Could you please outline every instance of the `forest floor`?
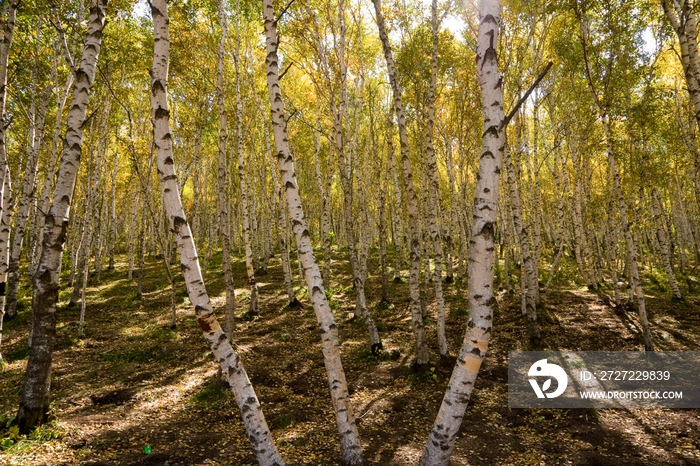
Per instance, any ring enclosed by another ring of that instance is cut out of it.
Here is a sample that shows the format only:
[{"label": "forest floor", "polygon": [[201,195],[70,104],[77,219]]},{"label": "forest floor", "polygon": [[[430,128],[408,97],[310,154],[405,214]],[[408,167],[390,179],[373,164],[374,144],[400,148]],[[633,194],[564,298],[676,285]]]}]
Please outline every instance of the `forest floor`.
[{"label": "forest floor", "polygon": [[[154,258],[146,262],[143,297],[138,300],[134,281],[127,280],[126,263],[118,263],[115,270],[102,272],[100,284],[93,279],[88,291],[85,336],[78,337],[79,307],[66,309],[70,289],[61,291],[52,384],[53,412],[58,419],[27,437],[18,437],[0,424],[0,440],[8,444],[0,453],[1,465],[255,465],[233,395],[217,379],[217,366],[207,346],[178,276],[178,329],[170,329],[169,313],[170,291],[161,262]],[[509,409],[507,401],[507,351],[527,348],[525,326],[519,311],[519,300],[500,291],[490,350],[478,378],[453,454],[453,465],[700,465],[700,410]],[[339,326],[342,356],[368,465],[416,465],[440,404],[453,364],[438,359],[434,320],[428,320],[428,335],[434,363],[422,374],[411,371],[413,341],[406,283],[391,283],[391,305],[379,305],[379,276],[371,275],[368,281],[368,298],[384,342],[386,357],[376,358],[369,353],[364,323],[353,317],[354,297],[348,265],[337,253],[328,294]],[[253,383],[282,456],[289,465],[338,465],[338,444],[314,314],[305,293],[299,292],[304,309],[287,309],[280,263],[277,257],[271,260],[268,275],[258,276],[261,295],[259,317],[237,323],[235,344]],[[541,328],[546,348],[557,350],[642,350],[634,313],[612,308],[607,298],[572,283],[565,261],[555,287],[543,297]],[[672,303],[661,282],[647,268],[645,282],[648,310],[657,348],[667,350],[698,350],[700,346],[700,302],[694,294],[681,303]],[[7,323],[2,349],[6,362],[0,377],[0,420],[9,421],[16,411],[28,354],[27,343],[30,315],[27,287],[19,317]],[[451,352],[457,352],[466,328],[467,314],[464,283],[446,284],[447,330]],[[209,265],[206,282],[217,311],[222,312],[224,289],[218,258]],[[234,263],[237,282],[244,287],[245,263],[238,257]],[[238,289],[239,310],[247,306],[248,290]]]}]

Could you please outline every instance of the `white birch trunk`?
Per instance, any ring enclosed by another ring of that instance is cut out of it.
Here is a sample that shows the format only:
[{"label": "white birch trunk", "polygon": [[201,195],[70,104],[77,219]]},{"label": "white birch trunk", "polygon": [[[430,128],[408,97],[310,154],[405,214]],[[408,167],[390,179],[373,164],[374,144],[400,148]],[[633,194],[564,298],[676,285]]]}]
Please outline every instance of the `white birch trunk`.
[{"label": "white birch trunk", "polygon": [[445,330],[445,305],[442,286],[442,273],[443,253],[441,233],[438,223],[439,211],[439,190],[437,161],[434,144],[435,106],[434,102],[437,83],[438,61],[438,39],[439,27],[437,15],[437,0],[432,0],[431,7],[432,48],[431,69],[431,78],[428,96],[428,115],[426,133],[426,151],[428,180],[428,221],[429,233],[433,247],[434,263],[433,283],[434,287],[437,311],[437,334],[439,351],[441,356],[447,356],[449,352]]},{"label": "white birch trunk", "polygon": [[114,152],[114,163],[111,181],[111,194],[109,200],[109,220],[110,224],[108,242],[108,250],[109,262],[108,269],[113,270],[115,266],[115,251],[117,240],[116,195],[116,181],[118,169],[118,163],[119,161],[118,152]]},{"label": "white birch trunk", "polygon": [[326,185],[330,188],[330,175],[328,182],[324,183],[321,171],[320,162],[320,152],[321,148],[320,139],[321,131],[320,124],[320,105],[317,110],[317,127],[314,133],[314,142],[315,148],[314,159],[316,179],[321,197],[322,208],[321,217],[321,239],[323,243],[324,255],[324,260],[322,270],[323,281],[326,286],[330,286],[331,258],[330,217],[330,190],[325,187]]},{"label": "white birch trunk", "polygon": [[66,79],[63,89],[58,91],[56,115],[52,143],[50,160],[47,169],[45,179],[38,197],[39,201],[38,208],[39,214],[35,220],[35,231],[33,244],[34,252],[31,257],[31,267],[29,273],[30,277],[35,274],[41,252],[42,244],[40,240],[43,229],[46,214],[50,207],[51,195],[54,187],[56,167],[58,160],[59,147],[63,118],[62,118],[65,105],[74,80],[74,73],[69,73]]},{"label": "white birch trunk", "polygon": [[[278,203],[277,221],[278,239],[280,245],[284,279],[288,297],[288,308],[297,308],[302,306],[301,302],[297,298],[293,288],[293,284],[290,255],[289,224],[287,212],[287,204],[285,192],[282,188],[280,180],[279,170],[275,165],[275,157],[270,145],[270,137],[268,123],[263,114],[264,124],[264,132],[266,153],[270,155],[271,159],[271,165],[270,167],[276,192]],[[327,230],[325,236],[328,240],[328,251],[330,251],[330,237]],[[330,265],[330,254],[324,264]],[[328,275],[324,275],[324,280],[328,280]],[[262,105],[258,104],[262,114]]]},{"label": "white birch trunk", "polygon": [[559,161],[559,157],[554,157],[553,167],[549,167],[553,177],[556,191],[557,202],[556,207],[556,220],[554,230],[555,254],[551,264],[549,277],[543,288],[543,293],[547,291],[553,278],[556,274],[558,270],[560,260],[563,253],[564,245],[564,235],[563,231],[565,227],[565,215],[563,185],[562,187]]},{"label": "white birch trunk", "polygon": [[403,206],[401,192],[396,164],[393,141],[393,110],[390,109],[387,124],[387,147],[389,163],[389,169],[392,175],[394,196],[394,207],[392,216],[392,226],[395,265],[393,282],[398,283],[402,282],[400,274],[403,261],[403,245],[404,231],[402,219]]},{"label": "white birch trunk", "polygon": [[612,214],[614,206],[614,201],[612,195],[608,204],[609,211],[606,217],[606,242],[607,240],[606,256],[611,272],[611,278],[613,283],[614,297],[614,302],[616,306],[620,306],[621,301],[618,283],[619,279],[617,260],[617,226],[613,223]]},{"label": "white birch trunk", "polygon": [[521,257],[521,300],[525,295],[525,303],[524,310],[528,320],[528,332],[531,340],[535,341],[541,338],[537,322],[538,288],[538,278],[531,254],[528,233],[523,218],[522,202],[516,179],[514,164],[507,145],[504,150],[504,163],[506,168],[507,182],[510,193],[510,207],[516,239],[520,247]]},{"label": "white birch trunk", "polygon": [[6,111],[7,93],[7,81],[9,54],[13,38],[17,8],[20,4],[20,0],[9,0],[8,2],[4,2],[1,10],[2,18],[0,26],[2,30],[2,38],[0,42],[0,186],[5,187],[4,179],[7,172],[4,168],[7,164],[7,145],[6,141],[8,124]]},{"label": "white birch trunk", "polygon": [[253,242],[255,239],[255,232],[251,231],[255,223],[255,205],[249,205],[249,196],[245,165],[243,143],[243,112],[240,88],[240,76],[241,72],[240,55],[238,51],[238,45],[234,54],[236,70],[235,86],[236,100],[236,147],[240,188],[240,197],[242,221],[246,263],[246,269],[250,291],[249,313],[255,316],[258,312],[258,290],[255,275],[255,271],[257,264],[257,257],[253,256],[259,251],[258,247],[253,248]]},{"label": "white birch trunk", "polygon": [[219,111],[218,169],[217,177],[218,191],[218,200],[219,233],[222,249],[222,267],[224,275],[225,289],[225,333],[231,342],[233,338],[236,303],[235,288],[231,262],[230,223],[228,207],[228,166],[227,147],[228,135],[224,88],[224,68],[225,46],[227,38],[227,21],[223,0],[217,0],[221,36],[219,43],[216,86]]},{"label": "white birch trunk", "polygon": [[454,238],[455,230],[459,228],[456,224],[457,220],[457,215],[456,211],[458,201],[455,187],[454,166],[452,156],[452,144],[445,133],[446,166],[450,195],[450,205],[449,218],[447,222],[447,233],[446,238],[447,254],[446,277],[446,283],[452,283],[454,279],[453,276],[454,245],[455,243]]},{"label": "white birch trunk", "polygon": [[33,312],[32,341],[19,408],[16,420],[21,432],[26,432],[48,420],[51,365],[55,334],[56,316],[56,304],[58,297],[61,262],[69,221],[71,204],[80,162],[83,134],[83,127],[87,113],[87,106],[101,44],[106,12],[107,0],[95,0],[91,5],[87,34],[81,60],[75,72],[76,80],[68,120],[52,206],[46,216],[43,237],[43,247],[37,272],[33,278],[34,289],[32,303]]},{"label": "white birch trunk", "polygon": [[656,237],[658,241],[660,254],[669,282],[674,300],[682,300],[682,296],[674,274],[672,262],[670,243],[661,213],[663,206],[658,189],[655,186],[652,190],[652,209],[654,220],[656,224]]},{"label": "white birch trunk", "polygon": [[626,203],[622,194],[620,178],[616,165],[615,157],[612,148],[612,133],[607,114],[602,113],[601,118],[603,124],[607,145],[607,154],[613,182],[613,195],[617,201],[620,211],[621,224],[627,247],[627,252],[629,260],[630,277],[631,291],[636,295],[638,307],[638,312],[643,332],[645,351],[654,351],[652,337],[647,317],[646,311],[644,294],[638,270],[636,247],[631,232],[629,222],[627,216],[627,208]]},{"label": "white birch trunk", "polygon": [[[9,286],[6,303],[8,317],[12,318],[16,313],[19,288],[20,272],[20,257],[22,252],[25,234],[29,221],[30,211],[35,203],[35,187],[39,158],[42,146],[46,113],[52,90],[48,85],[43,92],[35,124],[34,132],[35,136],[31,142],[26,162],[19,203],[15,221],[15,231],[13,236],[8,273],[8,282]],[[54,61],[54,71],[51,78],[55,77],[55,68],[56,64]]]},{"label": "white birch trunk", "polygon": [[9,167],[5,166],[4,169],[6,172],[4,179],[4,186],[2,187],[0,199],[2,209],[2,213],[0,219],[0,369],[3,365],[2,350],[3,323],[5,312],[5,287],[7,280],[10,250],[9,246],[11,227],[11,215],[10,194],[11,188]]},{"label": "white birch trunk", "polygon": [[[679,40],[681,55],[681,61],[684,70],[688,92],[695,114],[696,123],[700,126],[700,56],[697,43],[697,17],[694,9],[695,3],[688,0],[661,0],[664,12]],[[696,192],[699,187],[696,183]]]},{"label": "white birch trunk", "polygon": [[532,214],[532,240],[534,268],[537,273],[539,271],[541,255],[542,239],[542,202],[538,158],[538,141],[539,129],[538,108],[537,103],[534,110],[533,123],[533,132],[532,151],[529,151],[530,172],[532,175],[531,196]]},{"label": "white birch trunk", "polygon": [[480,22],[477,40],[476,65],[482,98],[482,109],[484,128],[474,203],[474,220],[470,247],[468,296],[470,313],[468,328],[439,411],[420,460],[420,466],[448,466],[459,428],[490,340],[494,308],[497,304],[494,294],[493,285],[495,257],[495,227],[498,205],[499,177],[505,142],[503,99],[496,49],[499,39],[500,14],[501,8],[499,0],[480,0],[479,5]]},{"label": "white birch trunk", "polygon": [[158,159],[158,171],[164,203],[180,257],[182,272],[186,283],[188,294],[205,337],[233,392],[239,407],[248,436],[260,466],[284,465],[277,451],[262,412],[261,406],[240,360],[220,326],[213,311],[211,303],[205,288],[199,265],[197,253],[190,229],[183,210],[174,167],[167,97],[167,83],[170,49],[166,0],[152,0],[151,6],[154,28],[154,47],[153,66],[151,72],[151,101],[154,138]]},{"label": "white birch trunk", "polygon": [[296,240],[299,261],[303,264],[303,270],[310,297],[317,319],[322,340],[324,360],[340,442],[341,466],[358,466],[363,464],[360,440],[351,404],[346,380],[340,357],[338,331],[333,315],[326,297],[320,271],[315,259],[303,210],[292,157],[287,137],[285,115],[279,80],[278,38],[273,0],[263,0],[263,12],[267,51],[266,61],[267,81],[277,158],[287,201],[289,215]]},{"label": "white birch trunk", "polygon": [[414,337],[416,344],[416,359],[415,363],[419,366],[429,363],[429,353],[426,340],[421,308],[420,283],[421,255],[421,219],[418,200],[415,190],[409,152],[409,140],[402,98],[392,52],[381,6],[381,0],[373,0],[380,37],[382,44],[393,96],[393,108],[398,122],[401,158],[403,169],[403,182],[406,194],[406,203],[409,219],[410,238],[409,242],[410,258],[410,269],[409,288],[411,300],[410,305]]}]

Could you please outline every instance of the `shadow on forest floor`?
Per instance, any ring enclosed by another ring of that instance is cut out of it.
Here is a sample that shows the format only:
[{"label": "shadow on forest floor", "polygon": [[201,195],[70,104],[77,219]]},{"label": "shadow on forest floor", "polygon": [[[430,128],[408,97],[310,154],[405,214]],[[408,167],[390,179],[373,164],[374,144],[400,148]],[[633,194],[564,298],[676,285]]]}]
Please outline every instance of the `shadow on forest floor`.
[{"label": "shadow on forest floor", "polygon": [[[137,299],[135,282],[126,279],[126,264],[120,263],[115,271],[103,271],[100,284],[93,278],[88,293],[86,334],[80,339],[76,323],[80,309],[65,309],[70,290],[62,290],[52,387],[55,413],[60,422],[54,436],[22,441],[0,455],[0,461],[12,465],[255,465],[233,395],[216,379],[217,367],[191,311],[179,272],[173,266],[178,288],[178,328],[169,329],[170,291],[161,262],[152,257],[145,269],[143,296]],[[491,348],[480,374],[458,438],[452,465],[700,465],[700,416],[698,410],[586,410],[508,409],[507,404],[507,352],[526,348],[526,331],[519,309],[519,299],[501,293]],[[368,465],[415,465],[438,409],[452,366],[438,360],[434,319],[427,325],[433,364],[424,374],[411,371],[412,340],[407,283],[391,283],[391,306],[379,306],[380,278],[372,274],[366,290],[387,351],[384,358],[373,358],[366,342],[364,323],[353,317],[354,297],[347,263],[337,256],[328,293],[339,327],[342,355]],[[313,308],[287,310],[280,263],[276,257],[270,264],[268,275],[260,276],[260,314],[253,322],[238,321],[235,344],[259,397],[276,443],[288,465],[338,465],[338,445]],[[542,296],[547,317],[541,323],[544,344],[551,349],[636,351],[642,349],[634,313],[611,308],[607,297],[566,285]],[[671,303],[666,293],[656,293],[647,300],[655,340],[661,350],[697,349],[700,312],[692,297],[682,304]],[[3,349],[7,362],[0,380],[0,416],[11,417],[17,405],[27,354],[26,343],[30,311],[25,307],[18,318],[8,324]],[[445,284],[448,314],[447,333],[453,355],[459,349],[467,319],[464,284]],[[221,314],[224,303],[220,258],[213,259],[205,280],[216,310]],[[234,259],[239,311],[247,307],[244,260]],[[142,452],[147,444],[153,448],[148,456]]]}]

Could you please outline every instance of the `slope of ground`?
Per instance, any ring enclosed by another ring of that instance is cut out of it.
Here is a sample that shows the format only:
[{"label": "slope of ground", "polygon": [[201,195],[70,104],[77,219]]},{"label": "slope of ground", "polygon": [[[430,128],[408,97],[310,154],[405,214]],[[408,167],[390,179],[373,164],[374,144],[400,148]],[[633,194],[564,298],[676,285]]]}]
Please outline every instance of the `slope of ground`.
[{"label": "slope of ground", "polygon": [[[0,463],[11,465],[255,465],[232,394],[216,379],[217,367],[197,325],[182,283],[178,280],[178,328],[169,329],[169,290],[161,262],[154,258],[146,264],[143,298],[137,300],[134,282],[127,279],[124,262],[89,287],[85,335],[78,337],[78,309],[65,309],[70,289],[62,290],[52,384],[53,410],[58,420],[27,438],[17,438],[3,424],[0,436],[12,440],[0,455]],[[511,409],[507,407],[507,352],[527,348],[525,330],[516,298],[501,294],[495,319],[493,342],[462,426],[452,465],[700,465],[700,410],[557,410]],[[391,284],[391,305],[377,303],[379,276],[370,276],[368,293],[387,353],[379,360],[369,354],[364,323],[353,317],[354,297],[347,263],[338,255],[328,293],[340,330],[342,355],[368,465],[416,465],[444,392],[452,363],[438,360],[434,320],[427,321],[434,364],[423,374],[411,371],[412,340],[406,283]],[[238,321],[234,346],[242,357],[283,457],[289,465],[337,465],[338,448],[318,335],[312,308],[287,310],[280,264],[273,258],[268,275],[260,276],[260,314],[254,321]],[[585,291],[564,280],[545,297],[541,318],[545,344],[549,349],[634,351],[642,349],[634,313],[612,308],[604,296]],[[655,339],[661,350],[698,350],[699,309],[692,299],[671,305],[666,293],[649,286],[648,306]],[[19,318],[7,323],[3,351],[7,363],[0,378],[0,414],[7,422],[16,411],[28,352],[26,344],[30,318],[29,303],[25,296]],[[455,354],[463,337],[467,316],[464,283],[446,284],[449,346]],[[223,285],[219,262],[211,263],[205,280],[217,310],[223,309]],[[244,287],[245,263],[240,258],[234,263],[238,283]],[[246,308],[247,290],[238,289],[239,309]]]}]

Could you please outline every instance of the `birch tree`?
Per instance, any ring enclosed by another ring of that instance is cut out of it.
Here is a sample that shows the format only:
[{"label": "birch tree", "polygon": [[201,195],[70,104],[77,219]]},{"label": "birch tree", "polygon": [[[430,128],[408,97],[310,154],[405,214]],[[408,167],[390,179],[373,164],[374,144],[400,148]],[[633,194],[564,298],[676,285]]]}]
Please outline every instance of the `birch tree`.
[{"label": "birch tree", "polygon": [[[2,204],[2,213],[0,219],[0,285],[6,283],[8,273],[10,248],[9,247],[11,227],[11,215],[10,194],[11,188],[9,168],[5,165],[5,172],[4,185],[0,191]],[[3,324],[5,312],[5,296],[4,292],[0,294],[0,368],[3,364],[2,349]]]},{"label": "birch tree", "polygon": [[410,275],[409,279],[410,303],[413,331],[416,344],[416,366],[428,365],[429,356],[421,307],[420,279],[421,259],[421,223],[418,198],[415,189],[409,151],[409,140],[402,97],[392,51],[384,18],[382,11],[381,0],[373,0],[378,28],[388,72],[393,98],[393,108],[398,124],[403,181],[406,197],[405,202],[408,209],[410,237],[409,243],[410,259]]},{"label": "birch tree", "polygon": [[158,161],[158,172],[165,208],[169,219],[170,227],[174,234],[189,298],[195,310],[200,327],[235,397],[245,425],[247,434],[260,466],[280,466],[284,464],[277,451],[255,392],[240,359],[217,320],[205,287],[192,234],[183,209],[174,167],[171,132],[169,122],[170,113],[167,98],[167,84],[170,55],[170,40],[168,22],[167,0],[152,0],[151,4],[154,32],[154,50],[151,74],[151,106],[154,140]]},{"label": "birch tree", "polygon": [[479,5],[479,25],[477,38],[476,59],[478,78],[481,91],[484,128],[474,202],[474,221],[472,229],[468,276],[469,323],[468,328],[439,411],[420,460],[420,466],[448,466],[456,438],[482,362],[490,342],[494,308],[497,304],[494,294],[493,285],[495,254],[495,225],[497,214],[499,183],[499,177],[505,144],[503,100],[496,48],[499,42],[501,7],[499,0],[480,0]]},{"label": "birch tree", "polygon": [[7,129],[9,125],[6,112],[7,94],[7,80],[9,55],[15,28],[16,13],[20,3],[20,0],[9,0],[5,3],[4,1],[1,12],[2,16],[2,22],[0,26],[2,29],[2,39],[0,42],[0,186],[5,186],[4,179],[6,172],[3,167],[7,166]]},{"label": "birch tree", "polygon": [[33,289],[32,303],[33,319],[31,332],[32,340],[18,413],[15,420],[21,432],[27,432],[48,420],[52,356],[55,336],[56,318],[56,304],[58,297],[61,263],[70,217],[70,209],[81,156],[83,137],[83,126],[86,118],[89,96],[94,80],[96,65],[100,50],[108,0],[96,0],[91,4],[87,34],[81,60],[75,71],[75,85],[72,98],[52,206],[46,215],[42,241],[43,245],[37,271],[33,278]]},{"label": "birch tree", "polygon": [[[7,92],[7,79],[9,55],[13,37],[16,17],[16,12],[19,5],[19,0],[10,0],[2,6],[0,21],[0,28],[2,32],[2,38],[0,42],[0,189],[2,189],[2,196],[0,200],[0,236],[4,237],[6,228],[6,238],[0,244],[0,339],[2,332],[2,324],[5,314],[6,295],[10,245],[10,225],[11,215],[9,171],[7,160],[7,129],[9,125],[6,112]],[[4,181],[7,176],[8,180]]]},{"label": "birch tree", "polygon": [[231,261],[230,224],[228,208],[229,202],[227,194],[228,176],[228,168],[227,145],[228,140],[227,113],[225,105],[224,82],[224,68],[225,46],[227,38],[227,20],[223,0],[217,0],[220,30],[220,36],[218,56],[216,85],[217,97],[217,104],[219,108],[218,168],[217,182],[218,188],[218,198],[219,234],[222,247],[222,267],[224,276],[226,300],[225,309],[225,333],[229,339],[233,339],[234,321],[236,302],[235,289]]},{"label": "birch tree", "polygon": [[428,181],[428,217],[429,233],[432,243],[435,262],[433,280],[437,311],[437,327],[438,347],[441,356],[447,356],[449,351],[445,331],[445,305],[442,286],[442,272],[443,258],[442,237],[438,223],[439,211],[439,190],[437,164],[437,160],[434,142],[435,112],[435,96],[437,84],[439,39],[439,21],[437,11],[437,0],[431,0],[431,21],[432,45],[430,82],[428,97],[428,113],[426,135],[426,150]]},{"label": "birch tree", "polygon": [[250,291],[249,312],[253,315],[258,314],[258,289],[255,276],[256,264],[256,257],[253,253],[259,251],[259,248],[253,248],[253,243],[255,236],[251,224],[255,224],[254,214],[255,206],[248,205],[250,200],[246,175],[246,167],[243,144],[243,111],[240,84],[241,67],[240,60],[240,55],[237,44],[234,53],[234,61],[236,69],[235,87],[236,97],[236,148],[240,188],[240,202],[246,262],[246,269]]},{"label": "birch tree", "polygon": [[[623,195],[614,147],[614,139],[610,114],[610,106],[609,95],[601,94],[595,84],[588,51],[589,35],[589,27],[586,17],[587,11],[579,9],[579,5],[575,5],[575,12],[579,21],[580,33],[587,82],[592,98],[596,105],[605,136],[606,150],[612,183],[613,195],[617,202],[620,213],[620,218],[628,255],[631,291],[636,297],[640,322],[642,327],[645,351],[654,351],[653,342],[646,311],[645,299],[638,268],[637,247],[633,238],[627,214],[627,205]],[[611,61],[615,58],[611,55],[607,57],[608,65],[608,71],[605,75],[604,91],[609,91]]]},{"label": "birch tree", "polygon": [[263,0],[263,14],[266,39],[266,60],[267,82],[276,152],[287,204],[288,211],[297,246],[297,252],[317,320],[322,340],[324,360],[340,443],[341,466],[358,466],[363,464],[359,435],[350,401],[346,379],[340,356],[338,330],[324,290],[324,286],[318,265],[315,259],[301,201],[293,160],[287,137],[285,114],[280,85],[278,47],[277,20],[272,0]]},{"label": "birch tree", "polygon": [[658,188],[654,187],[652,190],[652,210],[654,221],[656,225],[656,237],[658,241],[660,255],[671,289],[674,300],[682,301],[682,296],[674,274],[672,262],[670,243],[665,223],[662,214],[663,206]]}]

